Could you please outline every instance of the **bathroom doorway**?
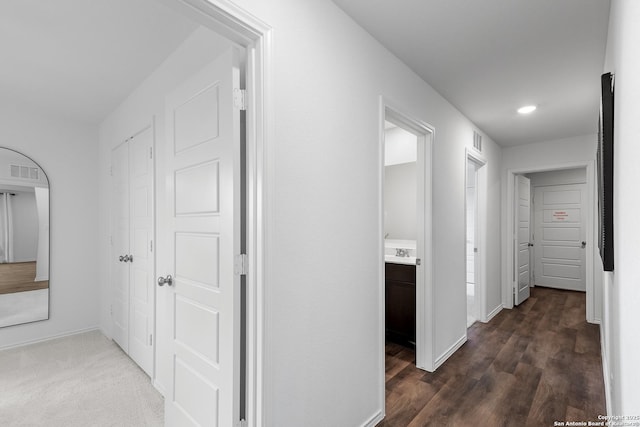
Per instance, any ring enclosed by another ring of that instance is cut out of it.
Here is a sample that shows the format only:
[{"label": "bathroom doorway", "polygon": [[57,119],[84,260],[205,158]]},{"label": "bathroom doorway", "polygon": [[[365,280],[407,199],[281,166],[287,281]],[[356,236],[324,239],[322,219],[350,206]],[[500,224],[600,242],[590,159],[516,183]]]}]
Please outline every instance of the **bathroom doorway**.
[{"label": "bathroom doorway", "polygon": [[385,338],[387,343],[392,342],[411,349],[415,349],[416,341],[416,290],[417,248],[417,150],[418,136],[390,122],[385,121],[385,170],[384,203],[385,269]]},{"label": "bathroom doorway", "polygon": [[477,193],[476,189],[477,179],[477,164],[470,159],[467,160],[466,183],[466,266],[466,288],[467,310],[467,327],[469,327],[476,321],[478,317],[476,313],[476,293],[475,289],[476,283],[476,257],[477,249],[476,244],[477,240],[476,236],[477,228]]},{"label": "bathroom doorway", "polygon": [[465,158],[466,163],[465,178],[465,206],[466,238],[465,254],[466,260],[466,272],[465,291],[467,307],[466,314],[466,324],[469,328],[475,321],[486,321],[486,315],[484,311],[484,282],[483,278],[484,264],[484,235],[486,227],[482,225],[486,223],[486,179],[484,166],[487,162],[475,151],[467,150]]},{"label": "bathroom doorway", "polygon": [[[415,320],[400,319],[406,325],[414,326],[416,367],[432,372],[435,366],[433,347],[434,332],[433,309],[434,304],[433,287],[431,189],[431,168],[433,136],[433,128],[424,122],[414,119],[381,98],[379,142],[380,155],[379,190],[380,280],[379,284],[380,294],[380,393],[383,403],[385,394],[385,380],[386,302],[387,296],[399,304],[404,304],[409,318],[413,314]],[[412,157],[397,158],[395,149],[387,150],[386,141],[394,133],[406,142],[403,150],[397,150]],[[399,217],[390,217],[387,208],[403,199],[414,201],[408,202],[406,209],[399,209]],[[385,189],[386,165],[395,162],[395,169],[388,174],[403,178]],[[391,289],[391,294],[387,293],[386,283],[388,264],[393,266],[388,278],[395,282],[402,282],[402,288]],[[404,270],[415,270],[413,277]],[[404,299],[412,296],[415,302]],[[413,279],[415,284],[410,284]]]}]

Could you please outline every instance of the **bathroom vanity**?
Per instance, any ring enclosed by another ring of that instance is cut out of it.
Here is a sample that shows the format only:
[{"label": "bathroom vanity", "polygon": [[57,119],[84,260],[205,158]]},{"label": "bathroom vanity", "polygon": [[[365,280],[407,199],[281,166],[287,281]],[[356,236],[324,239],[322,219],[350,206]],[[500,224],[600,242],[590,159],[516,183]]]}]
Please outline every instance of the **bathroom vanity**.
[{"label": "bathroom vanity", "polygon": [[416,329],[416,268],[415,264],[385,262],[385,297],[386,301],[385,306],[385,327],[387,340],[393,341],[408,346],[415,347]]}]

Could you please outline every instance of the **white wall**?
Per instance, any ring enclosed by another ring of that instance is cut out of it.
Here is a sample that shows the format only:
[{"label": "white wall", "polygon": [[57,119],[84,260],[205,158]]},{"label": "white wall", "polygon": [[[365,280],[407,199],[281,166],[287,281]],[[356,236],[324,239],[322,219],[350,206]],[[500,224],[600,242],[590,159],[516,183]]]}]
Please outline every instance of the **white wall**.
[{"label": "white wall", "polygon": [[[266,288],[266,417],[270,426],[362,425],[384,408],[379,398],[381,353],[378,338],[380,296],[376,285],[379,281],[379,228],[382,212],[378,212],[379,134],[379,96],[383,96],[404,112],[435,127],[434,156],[433,220],[435,264],[436,354],[438,358],[466,334],[465,261],[465,147],[472,147],[474,126],[452,106],[328,0],[239,0],[235,2],[273,27],[274,53],[274,136],[269,147],[271,174],[268,189],[270,235],[266,250],[269,261]],[[497,287],[499,280],[499,254],[500,212],[500,149],[484,135],[485,151],[489,170],[488,259],[487,284]],[[499,304],[499,287],[488,292],[494,303]]]},{"label": "white wall", "polygon": [[562,185],[586,183],[586,168],[578,168],[576,169],[571,169],[542,172],[526,174],[526,175],[531,181],[531,187],[558,185]]},{"label": "white wall", "polygon": [[[180,83],[214,59],[229,46],[229,42],[220,38],[210,31],[200,27],[187,38],[179,48],[174,52],[114,111],[100,124],[99,134],[100,154],[99,174],[100,178],[100,243],[99,247],[100,259],[100,328],[106,336],[111,336],[112,323],[110,315],[112,292],[110,285],[110,270],[111,260],[109,239],[110,231],[110,220],[109,211],[111,192],[110,166],[111,150],[139,131],[150,125],[155,117],[156,213],[157,234],[155,248],[162,246],[166,237],[161,231],[167,219],[162,214],[167,210],[164,202],[165,180],[164,170],[165,130],[165,95]],[[163,298],[165,294],[159,293],[156,302],[158,313],[156,320],[156,354],[166,354],[167,334],[162,333],[170,330],[168,325],[164,323],[165,318],[166,302]],[[168,359],[160,357],[157,359],[155,384],[160,390],[164,389],[170,369],[163,363]],[[164,275],[164,260],[157,260],[158,275]]]},{"label": "white wall", "polygon": [[416,162],[391,165],[385,167],[385,205],[384,209],[385,221],[385,238],[392,239],[413,240],[417,240],[417,166]]},{"label": "white wall", "polygon": [[399,127],[385,129],[385,166],[389,166],[399,164],[417,161],[417,136]]},{"label": "white wall", "polygon": [[[503,167],[505,171],[509,169],[526,170],[533,170],[539,167],[556,166],[587,161],[595,161],[597,135],[593,134],[556,140],[535,143],[519,146],[507,147],[503,149]],[[594,132],[597,132],[597,116],[594,119]]]},{"label": "white wall", "polygon": [[638,267],[640,252],[638,213],[640,209],[640,200],[637,196],[640,179],[640,170],[638,166],[640,130],[638,95],[640,91],[640,58],[637,54],[637,48],[640,44],[640,3],[635,0],[612,0],[610,16],[607,50],[604,72],[615,72],[614,165],[614,237],[615,271],[605,275],[603,324],[601,330],[603,334],[603,355],[605,362],[605,381],[608,387],[608,408],[610,414],[627,415],[637,415],[640,409],[640,395],[638,388],[640,377],[638,326],[640,322],[640,271]]},{"label": "white wall", "polygon": [[10,346],[97,327],[98,321],[97,252],[98,200],[97,191],[98,177],[96,172],[97,158],[97,130],[95,126],[56,118],[3,98],[0,102],[0,137],[1,145],[21,152],[36,161],[48,175],[51,191],[51,233],[50,320],[0,329],[0,347]]}]

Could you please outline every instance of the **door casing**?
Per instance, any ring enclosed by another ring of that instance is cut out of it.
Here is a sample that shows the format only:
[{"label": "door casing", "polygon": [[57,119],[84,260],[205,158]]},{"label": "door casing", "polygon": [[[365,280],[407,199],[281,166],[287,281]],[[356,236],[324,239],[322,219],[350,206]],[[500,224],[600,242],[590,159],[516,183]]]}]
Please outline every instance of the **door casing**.
[{"label": "door casing", "polygon": [[[467,173],[467,163],[470,162],[474,163],[476,168],[476,197],[475,228],[474,232],[475,236],[475,246],[477,250],[474,257],[475,295],[475,312],[477,320],[484,322],[488,321],[487,315],[486,290],[486,229],[487,217],[487,170],[486,166],[487,160],[479,153],[472,149],[466,148],[465,153],[465,187],[468,180]],[[466,195],[465,198],[465,231],[467,224],[467,216]],[[466,258],[466,239],[464,257]]]},{"label": "door casing", "polygon": [[385,170],[384,160],[385,152],[385,121],[391,122],[417,136],[417,171],[418,187],[417,208],[417,257],[421,259],[421,266],[416,267],[416,367],[432,372],[436,369],[434,349],[435,329],[434,324],[432,228],[432,150],[434,135],[434,130],[432,126],[407,114],[381,95],[379,107],[379,139],[378,146],[379,154],[378,195],[379,261],[378,273],[379,311],[379,352],[379,373],[378,392],[382,414],[378,414],[378,419],[384,418],[385,398],[385,296],[384,267],[384,198]]},{"label": "door casing", "polygon": [[594,287],[594,248],[596,244],[594,233],[595,174],[594,161],[584,161],[555,164],[541,165],[534,167],[509,169],[505,171],[503,188],[502,225],[502,306],[509,309],[513,308],[513,284],[512,275],[514,264],[513,246],[510,241],[514,230],[514,189],[515,175],[567,169],[586,168],[587,191],[587,208],[585,224],[587,245],[585,249],[586,308],[586,320],[590,323],[600,323],[600,319],[595,315],[596,295]]}]

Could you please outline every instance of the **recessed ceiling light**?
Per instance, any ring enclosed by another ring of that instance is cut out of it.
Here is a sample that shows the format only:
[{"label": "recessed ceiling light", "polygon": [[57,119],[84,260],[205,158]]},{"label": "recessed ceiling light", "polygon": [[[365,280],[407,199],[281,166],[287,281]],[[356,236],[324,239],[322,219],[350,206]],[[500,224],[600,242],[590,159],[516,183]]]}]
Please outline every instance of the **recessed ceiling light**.
[{"label": "recessed ceiling light", "polygon": [[528,106],[524,106],[518,109],[517,112],[521,114],[527,114],[531,113],[536,110],[537,107],[534,105],[530,105]]}]

